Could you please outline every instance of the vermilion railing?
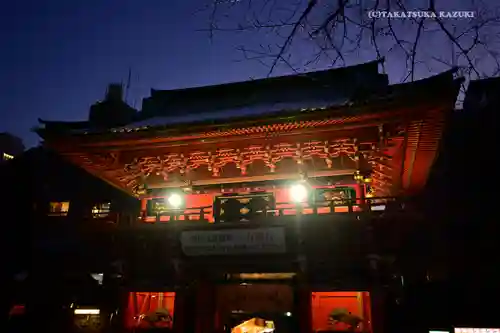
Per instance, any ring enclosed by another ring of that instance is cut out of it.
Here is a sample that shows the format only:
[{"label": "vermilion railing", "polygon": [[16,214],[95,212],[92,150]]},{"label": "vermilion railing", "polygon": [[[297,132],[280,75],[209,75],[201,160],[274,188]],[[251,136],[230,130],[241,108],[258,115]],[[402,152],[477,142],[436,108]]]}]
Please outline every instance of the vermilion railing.
[{"label": "vermilion railing", "polygon": [[[277,203],[272,209],[264,209],[253,211],[249,215],[242,214],[240,220],[251,220],[257,218],[278,218],[282,216],[307,215],[355,214],[362,212],[378,212],[386,210],[387,205],[397,202],[395,197],[376,197],[378,198],[353,199],[330,201],[319,201],[308,203],[299,203],[287,202]],[[211,223],[217,222],[217,218],[213,216],[213,206],[176,209],[171,209],[157,214],[153,216],[146,216],[144,215],[140,218],[145,222],[193,221],[203,221]]]}]

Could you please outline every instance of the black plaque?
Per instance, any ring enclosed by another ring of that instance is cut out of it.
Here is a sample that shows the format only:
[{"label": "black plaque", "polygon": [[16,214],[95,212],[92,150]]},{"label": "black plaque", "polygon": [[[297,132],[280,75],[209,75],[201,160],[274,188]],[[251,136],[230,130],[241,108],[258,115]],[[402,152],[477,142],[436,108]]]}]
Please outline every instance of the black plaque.
[{"label": "black plaque", "polygon": [[214,218],[217,223],[236,222],[242,222],[249,221],[257,217],[266,216],[267,213],[275,208],[275,201],[273,193],[259,192],[260,193],[238,194],[232,194],[219,196],[215,198],[214,209]]}]

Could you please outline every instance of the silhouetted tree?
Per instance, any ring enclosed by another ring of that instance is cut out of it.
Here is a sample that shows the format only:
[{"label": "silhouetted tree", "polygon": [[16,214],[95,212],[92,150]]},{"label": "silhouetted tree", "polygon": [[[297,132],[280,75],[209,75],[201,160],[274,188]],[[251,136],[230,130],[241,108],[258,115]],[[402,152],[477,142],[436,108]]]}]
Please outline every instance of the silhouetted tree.
[{"label": "silhouetted tree", "polygon": [[394,81],[410,81],[456,66],[462,69],[462,75],[474,79],[498,74],[500,67],[499,57],[500,25],[500,3],[496,1],[478,0],[447,1],[431,0],[336,0],[332,1],[310,0],[208,0],[207,7],[201,12],[208,16],[208,28],[204,29],[212,38],[215,33],[240,33],[242,42],[237,47],[242,53],[244,59],[258,61],[269,68],[268,75],[272,75],[278,66],[285,66],[294,72],[330,66],[344,66],[385,57]]}]

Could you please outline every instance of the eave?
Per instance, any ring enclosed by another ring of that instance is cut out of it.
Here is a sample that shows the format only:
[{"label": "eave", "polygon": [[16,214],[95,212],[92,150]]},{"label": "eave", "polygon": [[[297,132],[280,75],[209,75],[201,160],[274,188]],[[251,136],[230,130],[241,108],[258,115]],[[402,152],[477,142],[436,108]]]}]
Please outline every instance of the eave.
[{"label": "eave", "polygon": [[[124,164],[115,156],[113,161],[108,161],[100,155],[106,156],[119,155],[124,152],[141,156],[155,156],[174,152],[178,154],[208,147],[215,150],[219,147],[235,147],[243,143],[250,144],[258,141],[278,139],[291,142],[312,140],[316,137],[330,136],[337,139],[340,133],[347,133],[356,136],[370,128],[376,128],[384,124],[405,124],[409,130],[403,145],[402,138],[395,138],[399,143],[395,156],[384,156],[389,162],[380,161],[375,163],[374,170],[380,174],[382,178],[376,178],[374,186],[386,191],[412,192],[421,189],[425,184],[431,166],[435,158],[444,124],[444,113],[453,109],[460,82],[456,81],[441,87],[440,94],[434,98],[426,91],[405,95],[387,96],[362,104],[339,106],[318,110],[292,111],[261,118],[241,119],[234,119],[230,122],[195,124],[186,129],[186,125],[118,133],[70,134],[46,135],[45,144],[55,149],[91,173],[117,187],[131,193],[131,187],[117,180],[124,175]],[[392,179],[392,188],[384,184]],[[377,139],[373,137],[372,142],[377,144]],[[391,174],[384,176],[388,169]],[[220,182],[215,177],[212,182]],[[168,186],[166,183],[157,186]]]},{"label": "eave", "polygon": [[315,133],[319,130],[332,130],[353,129],[371,126],[386,122],[396,122],[418,118],[425,110],[449,108],[450,102],[445,100],[422,100],[408,105],[408,101],[391,101],[374,105],[338,107],[299,113],[294,116],[283,116],[271,118],[244,120],[214,125],[207,124],[186,128],[182,126],[172,128],[133,132],[79,135],[67,135],[53,138],[47,137],[46,141],[50,146],[55,145],[59,151],[74,151],[77,147],[83,151],[90,150],[128,150],[143,149],[153,145],[157,147],[167,147],[178,144],[184,145],[188,144],[214,142],[233,140],[244,140],[277,134],[282,135],[295,135],[298,131],[304,135],[309,131]]}]

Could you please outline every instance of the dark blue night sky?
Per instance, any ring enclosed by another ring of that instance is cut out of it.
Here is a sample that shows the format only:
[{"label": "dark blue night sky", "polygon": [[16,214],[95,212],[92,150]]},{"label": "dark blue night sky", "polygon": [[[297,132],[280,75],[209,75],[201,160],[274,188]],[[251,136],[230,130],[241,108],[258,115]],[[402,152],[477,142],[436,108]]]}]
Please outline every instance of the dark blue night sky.
[{"label": "dark blue night sky", "polygon": [[23,138],[27,146],[35,145],[38,141],[37,135],[30,133],[30,128],[37,125],[37,117],[54,120],[80,120],[86,118],[90,104],[102,98],[108,83],[126,81],[130,67],[133,73],[128,101],[140,108],[141,98],[147,96],[151,88],[174,88],[210,84],[226,81],[245,80],[252,76],[265,75],[266,69],[255,63],[238,64],[234,49],[238,36],[225,35],[223,41],[213,46],[205,33],[196,30],[202,28],[199,15],[193,15],[202,2],[175,0],[85,0],[19,1],[10,1],[2,12],[0,39],[2,43],[0,56],[1,76],[0,80],[2,95],[1,100],[0,131],[9,131]]},{"label": "dark blue night sky", "polygon": [[[194,14],[207,0],[31,0],[11,0],[2,2],[0,14],[0,67],[1,102],[0,121],[0,131],[8,131],[23,138],[28,147],[36,145],[39,138],[29,130],[37,124],[37,118],[52,120],[82,120],[86,118],[89,106],[103,97],[107,84],[111,82],[126,82],[129,69],[133,70],[128,102],[140,109],[142,98],[148,96],[151,88],[168,89],[244,80],[266,76],[268,69],[256,62],[240,61],[241,57],[234,47],[245,42],[240,34],[218,34],[212,44],[206,34],[197,30],[205,27],[203,17]],[[360,54],[357,63],[373,59]],[[273,74],[282,74],[288,72],[284,67]]]}]

